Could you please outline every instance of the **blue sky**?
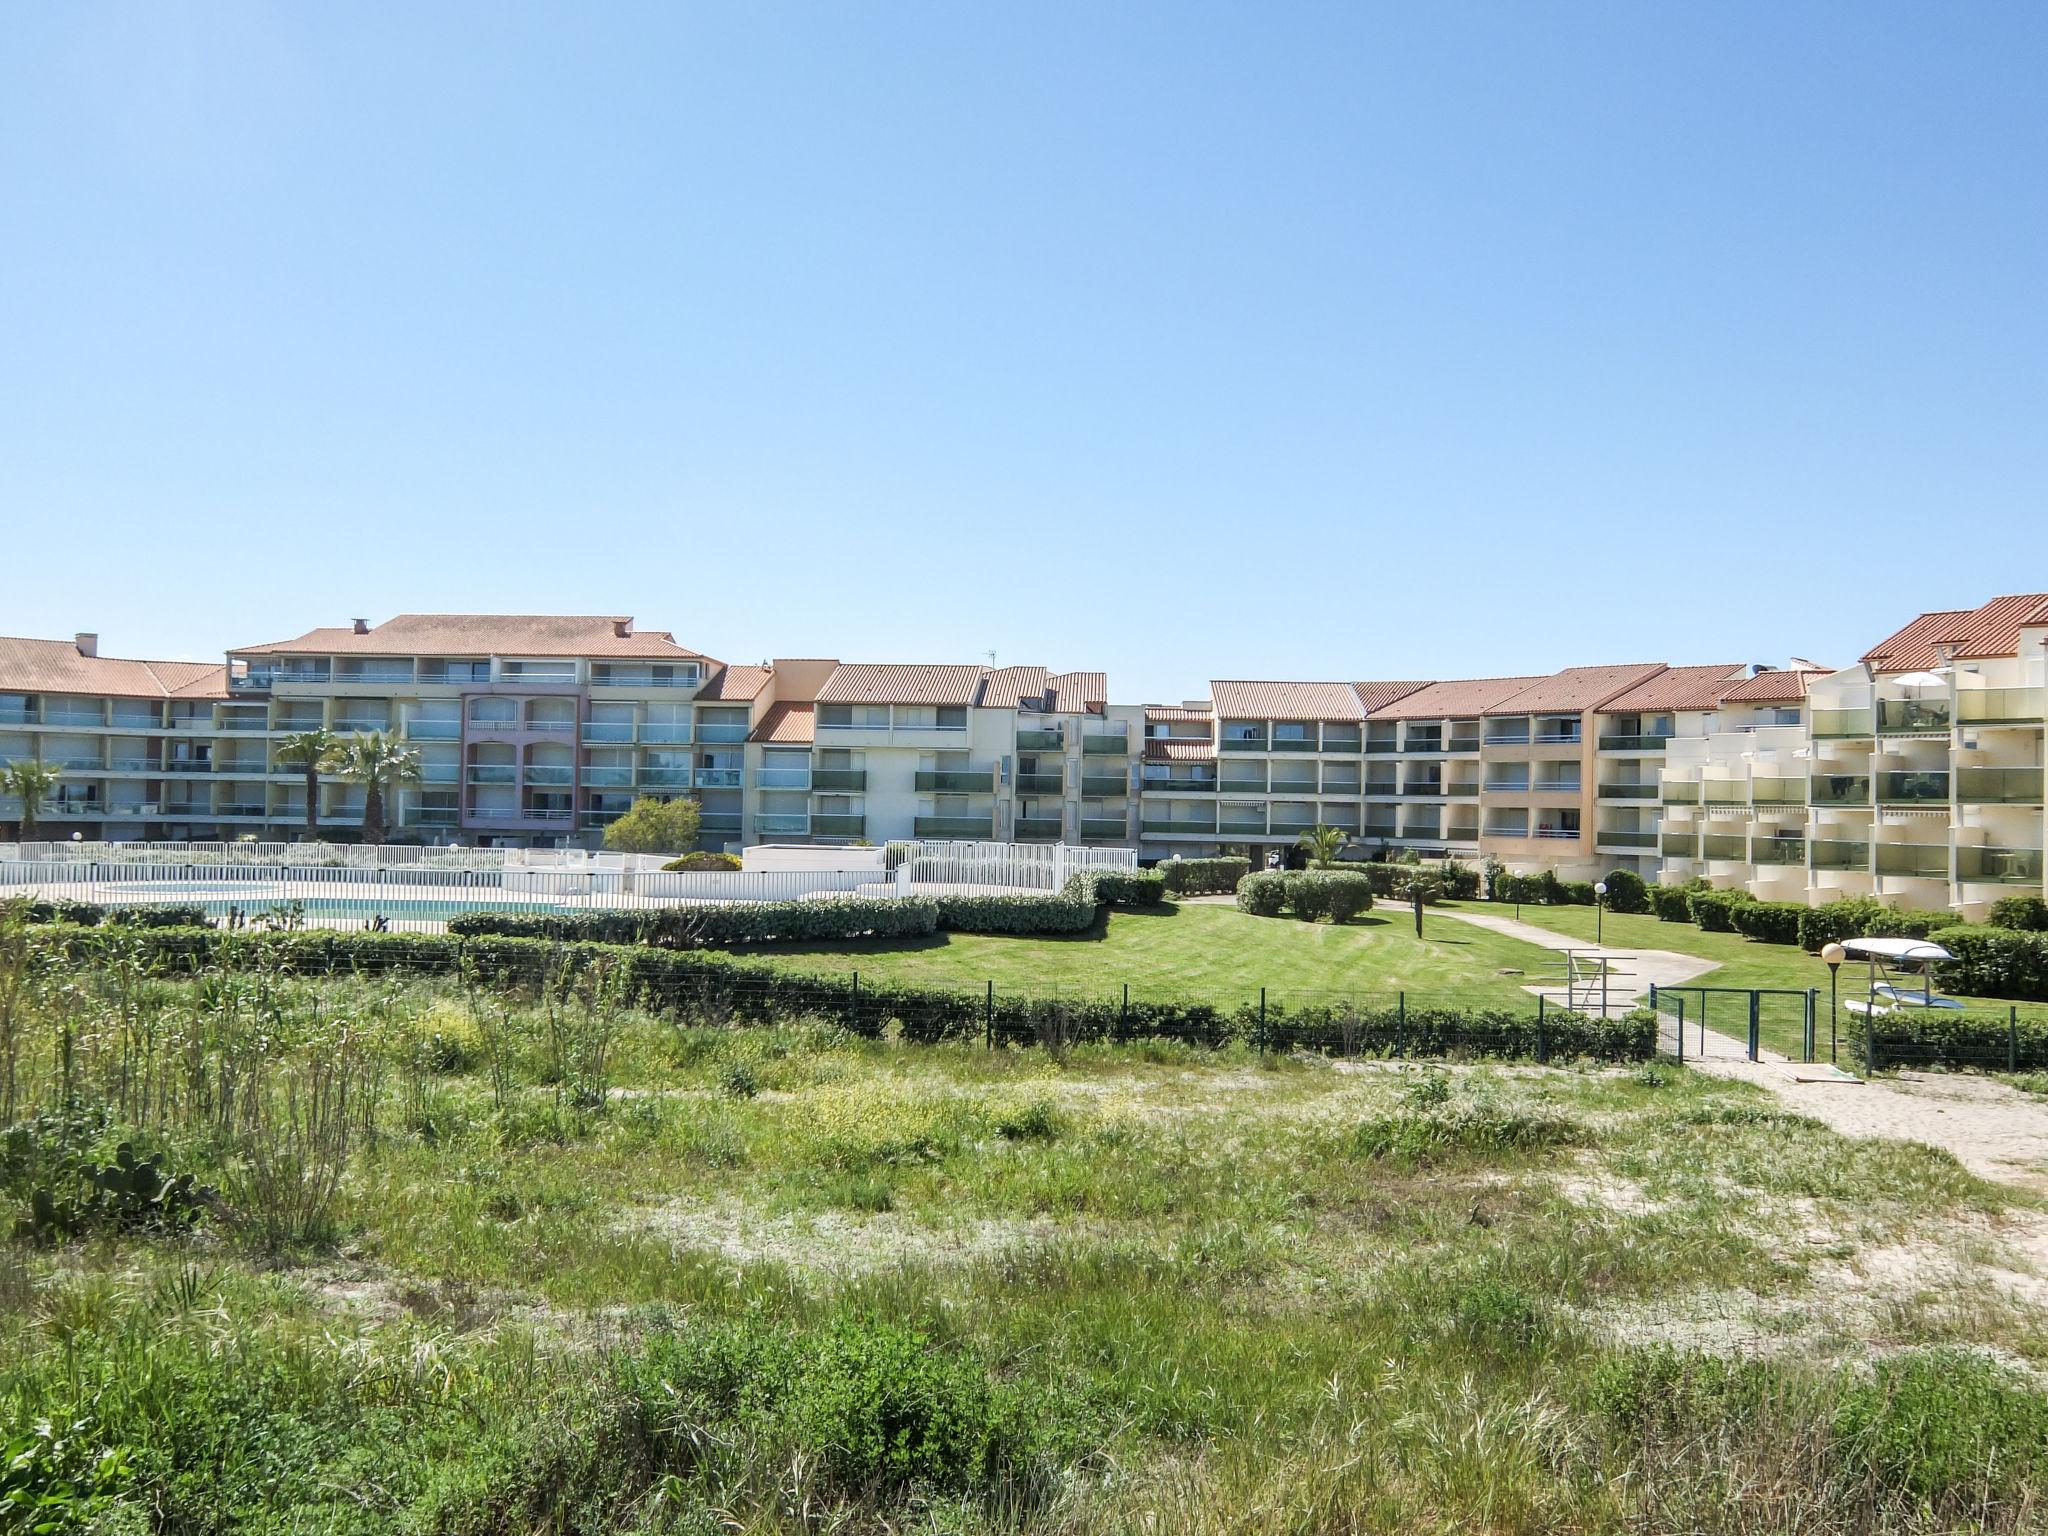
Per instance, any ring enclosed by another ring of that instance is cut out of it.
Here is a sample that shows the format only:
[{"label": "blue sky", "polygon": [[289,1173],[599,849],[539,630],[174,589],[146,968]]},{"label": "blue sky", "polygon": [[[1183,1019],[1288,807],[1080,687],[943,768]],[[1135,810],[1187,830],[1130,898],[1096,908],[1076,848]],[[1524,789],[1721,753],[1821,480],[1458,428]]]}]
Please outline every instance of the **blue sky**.
[{"label": "blue sky", "polygon": [[0,517],[9,565],[0,633],[60,635],[92,627],[116,654],[191,655],[407,609],[630,613],[718,656],[1031,662],[1107,669],[1119,700],[1194,695],[1211,676],[1445,676],[1632,660],[1846,660],[1914,612],[2048,585],[2047,6],[2018,5],[605,5],[600,7],[16,4],[0,45]]}]

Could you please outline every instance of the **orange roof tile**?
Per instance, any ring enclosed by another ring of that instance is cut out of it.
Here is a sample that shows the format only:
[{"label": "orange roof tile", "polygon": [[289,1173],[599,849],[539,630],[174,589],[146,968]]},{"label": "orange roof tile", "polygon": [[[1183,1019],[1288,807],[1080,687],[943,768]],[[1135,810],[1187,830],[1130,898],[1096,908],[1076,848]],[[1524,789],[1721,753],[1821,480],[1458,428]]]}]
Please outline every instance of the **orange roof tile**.
[{"label": "orange roof tile", "polygon": [[707,702],[723,701],[744,702],[756,698],[767,685],[772,675],[772,668],[756,665],[728,666],[720,668],[696,695],[697,700]]},{"label": "orange roof tile", "polygon": [[1668,668],[1608,701],[1600,708],[1606,713],[1630,713],[1679,710],[1712,710],[1732,685],[1745,679],[1748,670],[1741,663]]},{"label": "orange roof tile", "polygon": [[1213,720],[1213,712],[1207,708],[1192,708],[1181,706],[1145,705],[1144,718],[1149,721],[1174,722],[1209,722]]},{"label": "orange roof tile", "polygon": [[818,703],[888,703],[946,705],[970,705],[978,701],[985,669],[974,665],[840,664],[818,693]]},{"label": "orange roof tile", "polygon": [[1328,682],[1212,680],[1211,695],[1216,716],[1227,719],[1309,721],[1362,721],[1366,711],[1358,694],[1349,683]]},{"label": "orange roof tile", "polygon": [[2048,594],[2035,593],[2000,596],[1944,628],[1936,638],[1938,644],[1954,647],[1953,654],[1960,659],[2016,655],[2020,631],[2026,627],[2048,625]]},{"label": "orange roof tile", "polygon": [[1374,719],[1393,720],[1478,717],[1501,700],[1525,689],[1539,680],[1534,675],[1434,682],[1371,712]]},{"label": "orange roof tile", "polygon": [[1486,710],[1485,714],[1572,713],[1597,708],[1612,697],[1667,669],[1662,662],[1567,668],[1540,680]]},{"label": "orange roof tile", "polygon": [[12,691],[69,693],[118,697],[225,697],[227,669],[219,663],[137,660],[81,655],[74,641],[0,637],[0,688]]},{"label": "orange roof tile", "polygon": [[1729,688],[1722,695],[1723,703],[1769,703],[1798,702],[1804,698],[1814,679],[1828,675],[1824,670],[1798,669],[1769,669]]},{"label": "orange roof tile", "polygon": [[1150,738],[1145,741],[1144,758],[1154,761],[1198,761],[1214,759],[1215,747],[1209,740],[1200,738]]},{"label": "orange roof tile", "polygon": [[1051,675],[1049,682],[1054,694],[1056,711],[1067,713],[1098,712],[1107,705],[1107,688],[1106,673],[1097,671],[1076,671]]},{"label": "orange roof tile", "polygon": [[627,657],[657,660],[701,660],[709,658],[676,642],[668,631],[635,631],[630,617],[579,615],[400,614],[359,634],[351,627],[319,627],[296,639],[236,648],[235,655],[314,654],[370,654],[384,656],[436,654],[617,658]]},{"label": "orange roof tile", "polygon": [[1924,670],[1942,663],[1941,655],[1935,644],[1935,638],[1955,621],[1971,614],[1971,609],[1924,612],[1868,651],[1859,659],[1879,671],[1904,672]]},{"label": "orange roof tile", "polygon": [[1430,685],[1427,680],[1415,681],[1371,681],[1357,682],[1352,685],[1368,715],[1372,714]]},{"label": "orange roof tile", "polygon": [[778,702],[770,705],[749,736],[751,742],[775,744],[809,744],[814,741],[815,713],[814,706],[808,703]]}]

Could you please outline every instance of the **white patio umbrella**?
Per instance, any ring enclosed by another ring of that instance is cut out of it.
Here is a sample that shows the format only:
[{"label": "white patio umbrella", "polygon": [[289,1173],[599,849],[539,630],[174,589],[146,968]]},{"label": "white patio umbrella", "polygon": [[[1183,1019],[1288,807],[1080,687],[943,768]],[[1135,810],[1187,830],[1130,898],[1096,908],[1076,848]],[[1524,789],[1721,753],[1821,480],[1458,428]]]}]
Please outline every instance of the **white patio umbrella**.
[{"label": "white patio umbrella", "polygon": [[1894,686],[1911,691],[1946,690],[1950,683],[1946,675],[1932,671],[1920,671],[1902,675],[1889,680]]}]

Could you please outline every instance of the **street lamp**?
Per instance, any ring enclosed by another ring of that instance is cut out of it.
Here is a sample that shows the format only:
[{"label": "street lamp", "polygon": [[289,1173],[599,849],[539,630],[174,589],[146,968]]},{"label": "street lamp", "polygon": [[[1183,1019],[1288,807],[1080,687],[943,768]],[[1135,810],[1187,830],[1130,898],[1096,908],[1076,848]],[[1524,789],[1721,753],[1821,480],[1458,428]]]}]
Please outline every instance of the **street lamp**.
[{"label": "street lamp", "polygon": [[1524,873],[1520,867],[1513,867],[1509,872],[1514,882],[1515,888],[1516,921],[1520,921],[1520,912]]},{"label": "street lamp", "polygon": [[1839,967],[1848,953],[1839,942],[1829,942],[1820,950],[1820,956],[1830,970],[1830,1063],[1835,1062],[1837,1053],[1837,1008]]},{"label": "street lamp", "polygon": [[1596,898],[1596,946],[1604,945],[1604,899],[1609,890],[1606,881],[1599,881],[1593,887]]}]

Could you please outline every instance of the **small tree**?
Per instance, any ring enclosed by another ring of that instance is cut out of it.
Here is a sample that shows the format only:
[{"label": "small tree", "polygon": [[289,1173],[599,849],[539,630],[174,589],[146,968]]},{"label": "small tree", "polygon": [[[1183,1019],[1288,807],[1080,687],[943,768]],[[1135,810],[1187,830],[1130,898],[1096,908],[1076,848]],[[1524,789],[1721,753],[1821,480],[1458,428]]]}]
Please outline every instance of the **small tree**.
[{"label": "small tree", "polygon": [[686,798],[665,800],[644,797],[637,799],[630,810],[607,827],[604,836],[605,848],[620,852],[677,855],[693,850],[697,841],[701,822],[701,811],[696,801]]},{"label": "small tree", "polygon": [[388,798],[394,798],[399,784],[417,782],[421,775],[418,754],[380,732],[360,733],[339,748],[331,767],[344,778],[365,788],[362,834],[365,844],[382,845],[386,830],[385,810]]},{"label": "small tree", "polygon": [[341,737],[322,726],[286,736],[275,749],[275,760],[281,768],[302,770],[305,783],[305,827],[307,840],[317,840],[318,834],[319,775],[324,771],[333,771],[346,745]]},{"label": "small tree", "polygon": [[39,830],[39,816],[44,802],[57,786],[60,774],[58,769],[35,759],[20,759],[10,762],[0,774],[0,788],[20,801],[20,836],[23,841],[34,841]]},{"label": "small tree", "polygon": [[1308,855],[1318,869],[1331,869],[1339,850],[1345,845],[1346,837],[1342,830],[1326,825],[1318,825],[1312,829],[1301,833],[1296,845]]}]

